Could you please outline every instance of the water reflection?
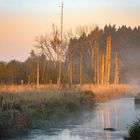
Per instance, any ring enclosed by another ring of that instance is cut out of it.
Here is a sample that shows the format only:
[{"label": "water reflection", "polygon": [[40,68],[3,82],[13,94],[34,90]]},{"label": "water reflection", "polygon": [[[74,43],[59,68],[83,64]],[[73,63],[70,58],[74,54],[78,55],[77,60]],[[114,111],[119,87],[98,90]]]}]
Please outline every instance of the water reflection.
[{"label": "water reflection", "polygon": [[[69,120],[59,127],[51,128],[48,130],[40,131],[42,130],[36,131],[34,131],[27,137],[23,139],[30,140],[123,140],[123,136],[128,134],[127,133],[127,128],[128,124],[132,122],[140,113],[140,108],[135,109],[134,100],[133,98],[128,98],[126,99],[121,99],[112,101],[105,103],[99,103],[95,109],[85,111],[78,114],[77,114],[70,119]],[[113,128],[117,130],[115,131],[104,131],[104,128]]]}]

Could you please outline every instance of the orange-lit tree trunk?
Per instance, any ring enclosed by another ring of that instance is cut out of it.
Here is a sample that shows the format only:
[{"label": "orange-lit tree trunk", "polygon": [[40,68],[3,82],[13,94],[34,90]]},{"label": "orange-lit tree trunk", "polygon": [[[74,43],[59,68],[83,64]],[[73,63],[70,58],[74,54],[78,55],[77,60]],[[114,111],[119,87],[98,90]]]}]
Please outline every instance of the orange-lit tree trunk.
[{"label": "orange-lit tree trunk", "polygon": [[99,44],[97,42],[97,84],[100,84],[100,55]]},{"label": "orange-lit tree trunk", "polygon": [[110,69],[111,65],[110,67],[111,61],[111,36],[108,36],[107,39],[106,54],[106,62],[105,75],[105,85],[109,85],[110,83]]},{"label": "orange-lit tree trunk", "polygon": [[106,52],[105,56],[106,54],[105,59],[106,59],[105,62],[105,85],[107,85],[107,76],[108,64],[108,38],[107,41],[106,48]]},{"label": "orange-lit tree trunk", "polygon": [[37,62],[37,88],[39,85],[39,77],[40,79],[39,70],[39,62]]},{"label": "orange-lit tree trunk", "polygon": [[114,80],[114,84],[119,84],[120,81],[118,80],[120,79],[119,74],[120,76],[119,69],[119,63],[118,50],[116,53],[115,66],[115,71]]},{"label": "orange-lit tree trunk", "polygon": [[104,57],[104,53],[102,53],[101,56],[101,84],[104,85],[105,81],[105,67],[104,63],[105,63]]},{"label": "orange-lit tree trunk", "polygon": [[94,77],[93,78],[94,84],[97,84],[97,54],[96,45],[95,43],[94,54]]},{"label": "orange-lit tree trunk", "polygon": [[82,60],[83,62],[82,53],[82,48],[80,51],[80,87],[82,85],[83,73],[83,68],[82,67],[83,63]]},{"label": "orange-lit tree trunk", "polygon": [[94,50],[92,46],[91,49],[91,64],[92,62],[91,66],[92,64],[92,70],[94,67]]},{"label": "orange-lit tree trunk", "polygon": [[72,67],[72,50],[70,46],[69,51],[69,88],[71,88],[73,79],[72,76],[72,70],[73,72]]},{"label": "orange-lit tree trunk", "polygon": [[99,71],[100,69],[99,74],[100,72],[99,79],[99,83],[102,84],[102,52],[100,52],[100,56],[99,59],[100,57],[99,62]]},{"label": "orange-lit tree trunk", "polygon": [[96,41],[95,46],[95,53],[94,57],[95,55],[94,64],[94,82],[95,84],[99,84],[100,82],[100,54],[99,45]]},{"label": "orange-lit tree trunk", "polygon": [[94,74],[94,70],[95,66],[94,68],[95,64],[95,60],[94,57],[95,55],[93,46],[92,45],[90,50],[91,52],[91,65],[93,72],[93,83],[95,83]]},{"label": "orange-lit tree trunk", "polygon": [[111,36],[109,36],[108,41],[109,39],[108,44],[109,48],[108,59],[108,74],[107,83],[109,86],[110,82],[110,77],[111,63]]}]

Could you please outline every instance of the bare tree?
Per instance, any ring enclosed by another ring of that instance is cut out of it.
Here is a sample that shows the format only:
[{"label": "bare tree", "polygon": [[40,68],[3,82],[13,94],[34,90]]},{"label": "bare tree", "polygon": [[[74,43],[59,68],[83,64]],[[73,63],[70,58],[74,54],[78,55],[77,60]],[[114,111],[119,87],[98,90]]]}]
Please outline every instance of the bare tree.
[{"label": "bare tree", "polygon": [[[73,57],[72,47],[69,45],[68,48],[68,54],[69,52],[68,57],[69,55],[68,62],[68,66],[69,80],[69,88],[71,88],[73,81],[73,62],[72,55]],[[68,42],[67,43],[69,44],[69,40],[73,38],[74,34],[73,34],[72,30],[71,30],[67,32],[67,38]]]},{"label": "bare tree", "polygon": [[79,52],[80,56],[80,60],[79,64],[80,63],[79,68],[80,72],[79,70],[80,76],[79,77],[80,87],[83,83],[83,48],[86,47],[87,43],[86,42],[86,35],[88,34],[88,30],[87,26],[78,26],[76,29],[76,33],[78,34],[80,38],[79,39],[79,47],[80,45]]},{"label": "bare tree", "polygon": [[114,80],[114,84],[119,84],[120,80],[119,82],[120,78],[119,75],[120,77],[119,67],[119,60],[118,51],[116,51],[115,65],[115,71]]},{"label": "bare tree", "polygon": [[[49,34],[42,36],[44,35],[41,35],[35,38],[36,45],[35,46],[36,48],[40,50],[45,54],[47,59],[52,62],[50,64],[54,63],[54,65],[55,67],[58,62],[59,64],[59,69],[58,78],[58,82],[61,82],[61,78],[60,77],[62,76],[60,76],[62,72],[62,63],[65,59],[67,47],[67,42],[68,42],[66,37],[67,36],[63,35],[63,43],[61,39],[60,40],[61,36],[60,32],[57,27],[53,24],[52,28],[52,32]],[[59,83],[58,83],[59,85],[61,84]]]}]

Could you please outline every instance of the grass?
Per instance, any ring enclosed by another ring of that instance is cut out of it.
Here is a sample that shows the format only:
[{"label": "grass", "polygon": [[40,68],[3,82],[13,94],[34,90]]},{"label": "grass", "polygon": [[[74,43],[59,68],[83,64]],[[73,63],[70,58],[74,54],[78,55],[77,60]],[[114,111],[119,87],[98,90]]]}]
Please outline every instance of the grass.
[{"label": "grass", "polygon": [[39,128],[48,127],[55,125],[60,122],[65,118],[69,116],[73,113],[79,110],[84,107],[88,107],[94,104],[95,100],[95,97],[93,93],[89,91],[81,92],[83,91],[73,91],[55,90],[49,91],[41,90],[37,90],[30,92],[15,93],[11,94],[12,93],[2,92],[0,95],[0,137],[2,138],[18,136],[28,132],[31,129]]},{"label": "grass", "polygon": [[[112,84],[108,86],[97,85],[89,84],[83,84],[82,86],[78,85],[72,85],[72,89],[83,90],[88,90],[92,91],[96,94],[104,93],[103,94],[109,93],[113,94],[112,93],[126,94],[130,93],[129,94],[133,92],[133,93],[137,93],[138,92],[134,90],[138,89],[130,85],[120,84],[121,85],[116,85]],[[40,85],[37,89],[36,85],[6,85],[0,86],[0,93],[3,92],[14,93],[29,92],[36,91],[36,90],[41,92],[45,90],[45,91],[47,90],[48,91],[53,90],[53,91],[58,89],[58,86],[55,84],[49,85],[51,84],[48,84],[44,85]],[[68,87],[68,85],[63,85],[63,89],[67,89]]]},{"label": "grass", "polygon": [[129,126],[129,131],[128,129],[129,135],[130,136],[123,138],[126,140],[140,140],[140,119],[137,119],[137,120],[133,122],[133,124]]},{"label": "grass", "polygon": [[127,91],[131,91],[131,87],[130,87],[126,85],[116,86],[117,85],[112,85],[108,87],[91,85],[83,85],[79,88],[78,86],[71,90],[65,89],[64,91],[64,88],[60,90],[57,89],[56,85],[52,85],[52,88],[48,85],[42,85],[38,88],[34,86],[18,86],[12,85],[14,86],[2,86],[0,89],[0,136],[1,138],[19,136],[25,133],[26,134],[31,129],[49,127],[57,124],[63,122],[64,118],[70,117],[71,115],[80,110],[84,108],[94,106],[94,103],[111,99],[118,98],[124,96],[129,92]]}]

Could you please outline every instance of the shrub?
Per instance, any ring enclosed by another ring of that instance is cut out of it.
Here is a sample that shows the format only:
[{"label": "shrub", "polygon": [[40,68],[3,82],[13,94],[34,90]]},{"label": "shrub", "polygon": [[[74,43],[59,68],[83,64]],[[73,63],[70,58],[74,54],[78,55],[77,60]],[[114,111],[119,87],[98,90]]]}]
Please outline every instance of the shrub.
[{"label": "shrub", "polygon": [[129,132],[128,130],[129,134],[129,137],[126,137],[125,140],[140,140],[140,119],[137,119],[136,122],[135,120],[133,124],[129,126]]}]

